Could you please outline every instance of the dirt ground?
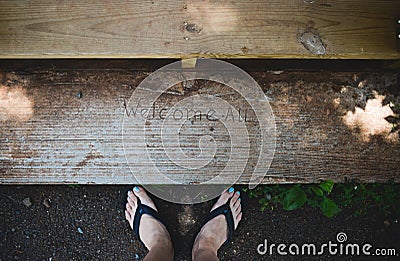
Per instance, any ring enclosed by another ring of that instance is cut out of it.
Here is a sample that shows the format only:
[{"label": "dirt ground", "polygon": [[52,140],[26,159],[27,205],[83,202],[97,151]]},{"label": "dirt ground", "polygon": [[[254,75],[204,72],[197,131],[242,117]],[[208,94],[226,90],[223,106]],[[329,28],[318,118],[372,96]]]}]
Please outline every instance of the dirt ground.
[{"label": "dirt ground", "polygon": [[[124,206],[127,192],[132,186],[0,186],[0,202],[1,206],[0,217],[2,224],[0,232],[0,260],[143,260],[146,250],[135,237],[124,219]],[[275,249],[272,256],[268,253],[264,255],[257,254],[257,246],[267,240],[271,244],[313,243],[319,245],[329,241],[336,242],[337,233],[344,232],[347,236],[347,242],[360,244],[370,243],[374,248],[396,248],[399,254],[398,242],[400,238],[400,217],[385,218],[374,213],[364,216],[354,217],[350,209],[344,210],[337,216],[331,219],[325,218],[320,211],[306,207],[292,212],[278,209],[260,212],[257,200],[247,198],[245,193],[242,193],[244,198],[244,218],[239,227],[232,242],[220,249],[219,256],[222,260],[284,260],[288,258],[278,255]],[[174,241],[175,253],[175,260],[191,260],[190,256],[192,243],[202,221],[211,206],[211,202],[194,205],[178,205],[155,199],[161,214],[164,218]],[[356,258],[350,256],[334,255],[339,260]],[[322,261],[330,255],[326,253],[315,258]],[[28,207],[26,198],[32,204]],[[297,258],[310,258],[306,255]]]}]

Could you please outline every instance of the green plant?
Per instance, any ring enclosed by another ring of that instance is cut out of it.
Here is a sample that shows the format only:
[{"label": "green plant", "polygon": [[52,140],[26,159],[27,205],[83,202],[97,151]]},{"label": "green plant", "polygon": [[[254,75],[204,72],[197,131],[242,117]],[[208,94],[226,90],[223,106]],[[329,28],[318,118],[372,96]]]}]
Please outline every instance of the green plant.
[{"label": "green plant", "polygon": [[337,192],[333,194],[335,200],[345,207],[354,209],[354,214],[357,215],[367,214],[372,209],[379,211],[382,215],[387,216],[392,214],[399,215],[400,213],[400,184],[395,184],[392,180],[387,183],[379,183],[361,184],[352,182],[340,184],[337,184]]},{"label": "green plant", "polygon": [[355,216],[366,213],[372,208],[379,209],[384,215],[388,215],[400,210],[400,184],[391,183],[387,184],[373,183],[375,184],[360,184],[349,182],[335,185],[330,179],[317,184],[276,185],[268,185],[260,186],[253,190],[246,190],[251,198],[259,198],[260,210],[263,211],[270,207],[272,210],[276,206],[280,206],[286,210],[294,210],[300,208],[306,204],[314,208],[319,208],[325,216],[331,218],[340,212],[342,208],[353,208]]}]

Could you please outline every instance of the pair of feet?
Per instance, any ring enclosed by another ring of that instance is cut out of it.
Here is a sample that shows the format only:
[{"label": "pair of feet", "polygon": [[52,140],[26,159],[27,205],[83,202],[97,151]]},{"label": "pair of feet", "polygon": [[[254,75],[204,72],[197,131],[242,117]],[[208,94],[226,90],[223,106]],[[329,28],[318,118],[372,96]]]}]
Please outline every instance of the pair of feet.
[{"label": "pair of feet", "polygon": [[[202,227],[195,240],[192,252],[193,258],[194,260],[199,259],[195,257],[205,254],[210,256],[211,252],[216,259],[218,249],[220,248],[227,239],[228,233],[228,225],[224,215],[219,215],[209,221]],[[141,239],[149,251],[149,253],[156,249],[160,249],[160,251],[164,251],[170,255],[172,260],[173,255],[173,251],[171,239],[169,233],[163,224],[148,214],[143,214],[139,228],[139,234]],[[138,205],[138,200],[140,200],[142,204],[146,205],[157,211],[157,209],[154,203],[143,188],[139,187],[134,187],[133,191],[128,191],[127,203],[125,213],[126,218],[132,229],[136,210]],[[236,229],[242,217],[240,198],[240,191],[235,192],[233,188],[230,188],[222,193],[218,200],[214,205],[211,210],[212,211],[217,208],[224,205],[229,201],[230,201],[229,205],[233,216],[234,224],[234,229]]]}]

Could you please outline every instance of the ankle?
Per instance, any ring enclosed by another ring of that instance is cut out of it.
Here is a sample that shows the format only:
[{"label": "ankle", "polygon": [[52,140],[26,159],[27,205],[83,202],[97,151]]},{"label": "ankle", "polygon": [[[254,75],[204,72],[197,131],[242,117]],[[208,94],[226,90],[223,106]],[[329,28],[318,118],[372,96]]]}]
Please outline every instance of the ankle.
[{"label": "ankle", "polygon": [[[217,256],[217,251],[213,250],[215,249],[207,248],[194,248],[192,251],[192,260],[195,261],[207,261],[214,260]],[[217,258],[216,260],[218,260]]]},{"label": "ankle", "polygon": [[[174,252],[173,247],[171,242],[170,242],[166,244],[159,244],[156,247],[160,253],[165,253],[164,260],[173,260],[174,254]],[[168,258],[169,257],[171,258]]]},{"label": "ankle", "polygon": [[163,240],[161,241],[156,240],[153,245],[149,248],[149,252],[145,259],[143,260],[160,260],[173,261],[174,256],[174,252],[172,244],[172,242]]},{"label": "ankle", "polygon": [[204,237],[204,236],[200,238],[197,238],[194,244],[192,253],[195,255],[199,253],[200,252],[205,252],[203,251],[210,252],[211,252],[217,255],[218,247],[217,243],[215,239],[210,237]]},{"label": "ankle", "polygon": [[172,243],[170,237],[165,235],[161,233],[159,234],[154,235],[153,239],[149,245],[147,246],[149,250],[150,250],[157,247],[158,248],[173,249]]}]

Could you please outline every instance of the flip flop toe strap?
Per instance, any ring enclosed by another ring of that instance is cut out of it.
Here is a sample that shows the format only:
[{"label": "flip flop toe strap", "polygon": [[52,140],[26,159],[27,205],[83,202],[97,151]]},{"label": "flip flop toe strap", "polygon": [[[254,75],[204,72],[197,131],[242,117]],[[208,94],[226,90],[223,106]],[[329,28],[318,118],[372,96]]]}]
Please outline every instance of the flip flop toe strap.
[{"label": "flip flop toe strap", "polygon": [[230,241],[233,236],[234,232],[234,220],[232,212],[230,206],[230,201],[227,202],[227,203],[221,206],[210,212],[206,219],[204,223],[205,224],[212,219],[220,215],[224,215],[227,223],[228,229],[228,235],[227,239],[224,244],[226,244]]},{"label": "flip flop toe strap", "polygon": [[157,220],[161,223],[164,224],[164,223],[161,219],[158,212],[152,208],[148,206],[141,203],[139,199],[138,200],[138,204],[137,208],[135,212],[133,227],[134,232],[136,236],[139,240],[141,242],[144,244],[140,237],[139,233],[139,229],[141,218],[143,214],[147,214],[151,216]]}]

